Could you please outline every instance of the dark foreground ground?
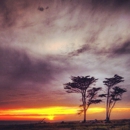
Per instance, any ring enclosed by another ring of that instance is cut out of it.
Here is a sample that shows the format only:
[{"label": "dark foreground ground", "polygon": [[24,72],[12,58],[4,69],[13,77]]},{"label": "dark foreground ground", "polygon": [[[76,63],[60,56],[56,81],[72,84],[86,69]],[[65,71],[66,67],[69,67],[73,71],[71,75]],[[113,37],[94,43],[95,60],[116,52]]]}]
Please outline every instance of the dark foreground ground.
[{"label": "dark foreground ground", "polygon": [[112,123],[104,123],[104,121],[88,121],[87,123],[73,122],[67,122],[51,123],[35,123],[25,124],[17,125],[19,124],[15,125],[17,124],[9,125],[0,125],[0,130],[130,130],[130,120],[114,120],[112,121],[110,122]]}]

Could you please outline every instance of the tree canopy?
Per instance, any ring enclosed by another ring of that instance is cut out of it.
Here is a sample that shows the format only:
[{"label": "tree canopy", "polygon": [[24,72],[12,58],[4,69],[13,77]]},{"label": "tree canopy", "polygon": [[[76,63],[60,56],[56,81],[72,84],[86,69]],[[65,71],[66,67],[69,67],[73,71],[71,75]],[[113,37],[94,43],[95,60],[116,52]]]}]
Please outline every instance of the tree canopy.
[{"label": "tree canopy", "polygon": [[104,85],[107,86],[107,93],[99,95],[101,97],[106,97],[106,122],[110,122],[110,118],[111,112],[117,101],[120,101],[122,98],[123,92],[124,94],[127,90],[124,88],[118,87],[120,86],[114,86],[122,82],[124,82],[124,78],[116,74],[117,75],[113,75],[115,76],[111,78],[105,78],[105,81],[103,81]]},{"label": "tree canopy", "polygon": [[63,84],[65,85],[64,89],[68,90],[65,92],[72,93],[80,93],[82,97],[82,105],[81,103],[80,107],[84,108],[78,111],[80,112],[77,114],[81,114],[83,111],[84,115],[84,122],[86,122],[86,114],[87,110],[91,104],[96,104],[101,102],[102,101],[101,99],[97,99],[97,94],[99,90],[101,90],[100,86],[99,88],[97,88],[93,87],[92,89],[93,82],[94,83],[99,79],[93,78],[95,77],[85,76],[81,76],[83,77],[78,76],[76,77],[72,76],[71,78],[72,82],[67,82],[69,83]]}]

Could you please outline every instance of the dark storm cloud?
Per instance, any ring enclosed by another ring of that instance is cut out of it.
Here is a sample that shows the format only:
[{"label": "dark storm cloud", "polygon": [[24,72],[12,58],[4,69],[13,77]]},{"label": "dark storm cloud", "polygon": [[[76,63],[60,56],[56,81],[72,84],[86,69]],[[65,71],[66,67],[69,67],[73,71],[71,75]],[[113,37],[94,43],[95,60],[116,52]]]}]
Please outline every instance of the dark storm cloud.
[{"label": "dark storm cloud", "polygon": [[95,0],[91,0],[92,5],[95,7],[104,7],[104,9],[107,8],[113,9],[114,10],[119,9],[123,7],[123,8],[126,7],[127,7],[128,10],[129,8],[130,0],[101,0],[99,1]]},{"label": "dark storm cloud", "polygon": [[[12,79],[17,81],[30,80],[35,81],[33,82],[41,81],[45,83],[49,81],[48,80],[52,79],[52,75],[56,69],[51,63],[48,59],[48,62],[46,59],[40,60],[35,59],[37,60],[32,61],[33,59],[32,59],[24,52],[17,51],[12,49],[6,49],[0,48],[0,57],[1,65],[0,63],[1,72],[0,74],[3,75],[10,77]],[[52,69],[55,68],[54,70]]]},{"label": "dark storm cloud", "polygon": [[[117,9],[120,7],[129,7],[130,3],[130,1],[128,0],[99,0],[101,1],[93,0],[73,0],[68,0],[64,1],[62,0],[58,0],[55,2],[51,0],[48,1],[44,0],[43,1],[41,0],[35,1],[37,0],[19,0],[21,1],[13,0],[1,0],[0,3],[0,13],[1,27],[10,27],[14,25],[17,25],[18,20],[22,19],[26,13],[26,12],[31,11],[33,12],[37,10],[39,14],[40,13],[44,13],[44,11],[42,12],[38,11],[39,6],[40,7],[44,9],[45,7],[45,12],[48,8],[49,9],[53,11],[55,9],[55,13],[59,12],[58,15],[60,12],[58,11],[66,12],[63,10],[67,8],[63,8],[61,7],[68,6],[68,11],[64,14],[68,15],[67,14],[71,15],[72,14],[79,8],[81,11],[86,9],[87,8],[91,9],[93,15],[94,12],[92,11],[95,11],[105,9]],[[49,6],[50,4],[53,8],[50,9]],[[52,21],[52,17],[47,23],[49,24],[50,20]],[[27,23],[26,26],[28,25]],[[55,7],[54,6],[55,3]]]},{"label": "dark storm cloud", "polygon": [[0,9],[1,23],[1,27],[10,27],[16,24],[17,21],[19,17],[22,17],[19,12],[19,10],[24,9],[25,9],[29,6],[29,2],[28,4],[29,1],[24,1],[26,0],[21,1],[11,0],[13,1],[7,0],[1,0],[0,3]]},{"label": "dark storm cloud", "polygon": [[123,45],[120,46],[117,46],[114,51],[115,54],[120,55],[126,54],[130,54],[130,41],[125,42]]},{"label": "dark storm cloud", "polygon": [[[25,106],[27,107],[38,104],[42,104],[44,98],[49,100],[53,97],[47,95],[52,92],[48,92],[52,90],[53,90],[52,83],[52,81],[56,80],[59,72],[62,73],[62,72],[67,70],[65,59],[63,64],[60,64],[60,63],[62,59],[61,59],[57,57],[52,57],[36,58],[31,56],[24,51],[22,50],[17,50],[9,48],[5,48],[1,47],[0,50],[0,103],[1,107],[4,106],[8,107],[19,106],[19,104],[23,104],[20,106]],[[32,104],[30,103],[31,104],[27,103],[31,100]],[[46,102],[44,102],[45,106]],[[27,99],[28,97],[28,100],[24,100]]]},{"label": "dark storm cloud", "polygon": [[82,47],[74,51],[69,53],[68,56],[78,56],[78,55],[90,50],[90,49],[89,45],[83,45]]},{"label": "dark storm cloud", "polygon": [[[17,50],[9,48],[2,48],[1,46],[0,51],[0,76],[7,77],[9,79],[11,79],[16,82],[19,81],[23,82],[26,81],[41,82],[45,84],[55,79],[55,74],[56,74],[60,71],[65,71],[67,68],[65,64],[69,64],[63,57],[63,59],[57,56],[58,57],[49,56],[45,57],[37,58],[30,56],[23,50]],[[59,63],[64,61],[64,63],[60,64]]]}]

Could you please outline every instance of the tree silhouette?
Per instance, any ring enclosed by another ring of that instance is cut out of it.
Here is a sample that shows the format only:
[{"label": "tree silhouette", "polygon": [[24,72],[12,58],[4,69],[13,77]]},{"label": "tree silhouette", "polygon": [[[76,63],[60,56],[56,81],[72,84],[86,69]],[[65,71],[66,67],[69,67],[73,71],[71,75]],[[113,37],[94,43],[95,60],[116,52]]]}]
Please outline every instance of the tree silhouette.
[{"label": "tree silhouette", "polygon": [[99,88],[92,87],[94,88],[89,89],[93,83],[94,83],[99,79],[95,79],[94,77],[87,76],[83,77],[85,76],[80,77],[78,76],[76,77],[72,76],[71,79],[73,81],[65,84],[64,83],[65,87],[63,88],[68,90],[65,92],[72,93],[80,93],[82,97],[82,104],[79,106],[82,107],[81,111],[80,109],[78,114],[84,113],[82,114],[84,114],[84,118],[83,122],[86,122],[86,113],[88,109],[91,104],[96,104],[101,102],[101,100],[99,99],[95,99],[97,98],[97,94],[99,90],[101,90],[100,86]]},{"label": "tree silhouette", "polygon": [[107,80],[103,81],[104,85],[108,86],[107,87],[107,92],[106,94],[102,94],[98,96],[101,97],[106,97],[106,121],[107,123],[110,122],[110,118],[111,112],[117,101],[120,101],[122,98],[122,94],[127,91],[126,89],[118,87],[119,86],[114,86],[117,84],[124,81],[124,78],[118,75],[114,75],[114,77],[110,78],[104,78]]}]

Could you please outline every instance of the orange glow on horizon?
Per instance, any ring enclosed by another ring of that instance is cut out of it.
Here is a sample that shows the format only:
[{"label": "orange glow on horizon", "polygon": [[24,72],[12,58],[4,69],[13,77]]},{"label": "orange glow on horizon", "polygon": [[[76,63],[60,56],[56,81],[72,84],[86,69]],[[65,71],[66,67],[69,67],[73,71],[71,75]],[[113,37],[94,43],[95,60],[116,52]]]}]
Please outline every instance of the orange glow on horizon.
[{"label": "orange glow on horizon", "polygon": [[16,119],[14,118],[19,119],[41,119],[45,118],[49,120],[55,120],[53,119],[57,116],[66,115],[76,114],[77,112],[77,108],[75,107],[61,107],[57,106],[59,107],[55,107],[41,108],[35,108],[19,109],[12,109],[4,110],[0,110],[0,120],[5,119]]},{"label": "orange glow on horizon", "polygon": [[[45,119],[50,120],[62,119],[65,116],[69,116],[71,120],[72,115],[77,115],[79,108],[77,107],[69,107],[57,106],[55,107],[38,108],[34,108],[18,109],[10,109],[0,110],[0,120],[41,120],[45,118]],[[105,108],[99,107],[95,107],[97,108],[89,108],[87,112],[87,114],[92,115],[92,116],[97,113],[105,114]],[[117,112],[123,112],[127,113],[130,112],[130,108],[114,108],[112,112],[114,113]]]}]

